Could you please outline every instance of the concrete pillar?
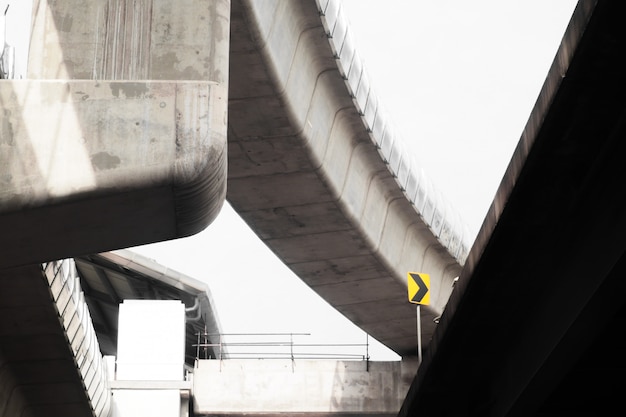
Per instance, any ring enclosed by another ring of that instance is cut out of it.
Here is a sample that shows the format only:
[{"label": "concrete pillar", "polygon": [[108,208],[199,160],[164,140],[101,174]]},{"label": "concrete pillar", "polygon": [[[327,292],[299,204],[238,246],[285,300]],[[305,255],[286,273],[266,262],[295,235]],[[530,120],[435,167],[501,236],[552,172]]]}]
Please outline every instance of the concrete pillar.
[{"label": "concrete pillar", "polygon": [[185,306],[181,301],[171,300],[126,300],[120,305],[119,314],[116,380],[148,380],[152,381],[167,380],[178,381],[183,379],[185,347]]},{"label": "concrete pillar", "polygon": [[[187,236],[203,230],[218,214],[226,195],[226,149],[230,0],[62,0],[33,0],[32,28],[28,60],[28,81],[6,81],[0,87],[0,109],[3,113],[0,140],[0,227],[4,232],[0,237],[0,267],[35,263]],[[42,231],[55,241],[42,239]]]},{"label": "concrete pillar", "polygon": [[112,408],[114,417],[175,417],[188,415],[189,387],[184,378],[185,308],[183,302],[172,300],[126,300],[119,308],[118,343],[115,379],[111,384],[113,395]]}]

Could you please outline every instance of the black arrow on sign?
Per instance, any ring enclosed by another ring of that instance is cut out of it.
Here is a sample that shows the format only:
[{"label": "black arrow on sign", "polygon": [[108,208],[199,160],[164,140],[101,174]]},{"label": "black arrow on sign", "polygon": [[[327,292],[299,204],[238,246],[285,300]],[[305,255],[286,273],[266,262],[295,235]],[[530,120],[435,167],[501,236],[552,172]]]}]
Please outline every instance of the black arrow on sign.
[{"label": "black arrow on sign", "polygon": [[414,281],[417,285],[418,286],[418,290],[411,300],[412,301],[416,303],[420,303],[424,297],[428,292],[428,288],[427,286],[419,274],[416,274],[410,273],[411,276]]}]

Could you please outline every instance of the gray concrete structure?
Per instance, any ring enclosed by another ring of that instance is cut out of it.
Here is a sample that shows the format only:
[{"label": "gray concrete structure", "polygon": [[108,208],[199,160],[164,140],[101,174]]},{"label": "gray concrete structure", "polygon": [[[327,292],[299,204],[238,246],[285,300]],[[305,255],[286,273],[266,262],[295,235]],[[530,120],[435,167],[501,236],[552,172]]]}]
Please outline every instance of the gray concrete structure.
[{"label": "gray concrete structure", "polygon": [[[197,332],[222,333],[207,285],[132,252],[123,250],[23,267],[0,269],[0,412],[0,416],[109,416],[113,407],[111,397],[113,390],[138,389],[137,383],[115,381],[116,361],[104,361],[103,355],[115,356],[117,352],[117,340],[119,304],[123,299],[180,300],[186,307],[184,344],[185,348],[180,373],[193,371],[197,355]],[[139,382],[139,386],[148,389],[164,389],[159,384]],[[217,352],[211,346],[203,355],[216,358]],[[154,340],[147,339],[140,342],[148,348]],[[186,385],[191,392],[191,381]]]},{"label": "gray concrete structure", "polygon": [[[60,260],[45,264],[44,273],[57,311],[75,363],[75,368],[80,374],[93,414],[98,417],[105,417],[109,414],[111,398],[108,383],[108,372],[107,365],[103,359],[97,336],[78,276],[73,259]],[[39,373],[51,375],[50,371],[41,369]]]},{"label": "gray concrete structure", "polygon": [[416,355],[415,307],[407,302],[406,275],[410,270],[431,273],[431,305],[423,311],[424,345],[428,344],[435,325],[433,321],[442,311],[465,256],[467,246],[455,215],[431,193],[428,181],[411,162],[377,100],[355,51],[338,1],[261,1],[234,0],[231,9],[231,30],[229,106],[229,174],[227,199],[264,242],[301,278],[340,312],[400,355]]},{"label": "gray concrete structure", "polygon": [[71,260],[48,263],[45,267],[37,265],[4,269],[0,271],[0,416],[108,416],[110,395],[108,390],[106,370],[89,316]]},{"label": "gray concrete structure", "polygon": [[[625,274],[625,203],[619,187],[625,181],[624,53],[626,38],[623,22],[626,13],[624,2],[582,0],[578,8],[487,219],[438,326],[401,411],[400,416],[489,415],[493,416],[609,414],[623,405],[626,333]],[[231,59],[247,65],[247,71],[231,74],[230,114],[239,116],[231,128],[233,180],[228,199],[276,252],[309,283],[347,315],[397,351],[408,353],[413,309],[395,307],[405,298],[400,269],[431,266],[449,272],[436,275],[435,298],[440,300],[426,312],[428,320],[446,303],[448,288],[443,286],[460,266],[430,218],[417,215],[401,165],[386,156],[385,135],[376,143],[378,105],[374,111],[362,75],[351,56],[350,43],[336,41],[346,37],[338,2],[321,1],[317,3],[270,1],[233,2]],[[2,293],[2,305],[13,308],[13,289]],[[69,397],[84,406],[82,394],[68,384]],[[3,355],[29,345],[12,346],[11,340],[3,340]],[[64,28],[70,28],[72,9],[58,16]],[[45,331],[57,328],[47,319],[37,324]],[[16,404],[23,408],[25,391],[16,391]],[[2,273],[21,277],[22,268],[5,269]],[[382,198],[375,204],[369,197],[377,192]],[[420,247],[426,256],[412,258]],[[3,371],[11,368],[3,356]],[[5,384],[15,384],[8,373]],[[322,11],[322,23],[313,16]],[[3,330],[18,328],[10,322]]]},{"label": "gray concrete structure", "polygon": [[0,225],[2,229],[0,266],[21,265],[186,236],[202,230],[217,215],[225,197],[229,14],[227,1],[190,0],[185,2],[154,1],[141,3],[118,1],[53,1],[39,0],[33,2],[32,29],[28,65],[28,81],[3,81],[0,90],[0,103],[4,110],[0,151]]},{"label": "gray concrete structure", "polygon": [[[117,341],[119,304],[124,300],[148,299],[153,300],[181,300],[187,309],[185,364],[190,370],[194,365],[197,354],[198,332],[208,334],[201,342],[219,345],[219,338],[208,335],[218,335],[222,333],[221,325],[211,293],[206,283],[185,275],[129,250],[114,251],[88,255],[74,258],[78,276],[80,277],[85,299],[91,313],[91,317],[97,333],[102,355],[117,355]],[[203,357],[215,358],[222,354],[229,354],[225,346],[208,348],[202,351]]]},{"label": "gray concrete structure", "polygon": [[[189,0],[179,3],[112,0],[59,2],[36,0],[28,74],[38,80],[3,82],[0,92],[5,115],[0,142],[0,227],[4,229],[0,265],[5,268],[55,257],[183,236],[201,229],[215,216],[224,197],[225,88],[228,84],[228,200],[266,243],[299,276],[351,320],[406,358],[415,352],[414,307],[406,302],[405,273],[415,270],[432,274],[432,305],[424,310],[425,358],[400,415],[553,415],[608,412],[621,404],[624,383],[612,383],[626,367],[624,360],[624,205],[617,185],[626,181],[624,169],[624,4],[610,1],[581,1],[485,224],[462,272],[467,253],[453,216],[429,191],[428,181],[413,170],[370,87],[337,1],[234,0],[228,14],[228,1]],[[5,395],[16,387],[12,405],[22,410],[49,402],[51,397],[84,411],[86,394],[73,388],[84,379],[61,382],[62,396],[45,389],[32,395],[8,372],[0,391]],[[158,155],[153,172],[134,159],[146,149],[143,121],[153,130]],[[24,364],[5,358],[21,348],[3,339],[3,372]],[[176,109],[163,129],[151,115],[163,108]],[[58,334],[49,315],[31,329]],[[2,302],[11,309],[17,290],[9,287]],[[2,271],[14,277],[35,267],[23,266]],[[77,165],[56,165],[60,150]],[[17,327],[8,313],[5,335]],[[461,272],[459,283],[448,304],[454,278]],[[54,122],[46,110],[63,116]],[[97,118],[105,109],[115,117]],[[444,311],[439,327],[432,321]]]},{"label": "gray concrete structure", "polygon": [[[406,272],[419,271],[431,274],[431,305],[423,310],[424,345],[428,343],[466,255],[468,246],[456,214],[444,203],[406,153],[375,96],[356,52],[339,1],[310,1],[186,0],[182,2],[103,0],[93,2],[36,0],[33,4],[33,22],[28,64],[28,81],[3,83],[0,96],[6,112],[0,164],[3,184],[0,196],[0,227],[7,231],[1,245],[0,266],[19,265],[180,237],[202,230],[217,214],[225,195],[226,125],[228,121],[228,200],[260,237],[296,274],[351,320],[401,355],[415,355],[415,308],[406,302]],[[49,236],[62,236],[53,243],[39,237],[41,229]]]},{"label": "gray concrete structure", "polygon": [[194,370],[193,381],[194,414],[198,416],[253,416],[258,415],[273,417],[296,414],[313,417],[334,416],[356,416],[389,417],[397,415],[417,366],[416,361],[390,362],[342,361],[322,360],[311,361],[301,360],[234,360],[218,361],[200,360]]},{"label": "gray concrete structure", "polygon": [[626,2],[583,0],[577,5],[543,87],[477,239],[410,390],[399,416],[582,416],[611,414],[624,406],[626,359],[626,201],[623,190],[626,179],[626,113],[624,109],[626,51]]}]

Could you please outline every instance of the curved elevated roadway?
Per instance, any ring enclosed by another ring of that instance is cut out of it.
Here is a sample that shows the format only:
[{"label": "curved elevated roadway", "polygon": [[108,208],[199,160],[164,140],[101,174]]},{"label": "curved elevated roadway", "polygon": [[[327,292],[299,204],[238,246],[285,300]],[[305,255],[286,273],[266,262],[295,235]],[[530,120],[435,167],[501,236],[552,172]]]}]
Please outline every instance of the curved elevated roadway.
[{"label": "curved elevated roadway", "polygon": [[345,316],[400,355],[414,355],[416,351],[415,307],[407,302],[406,275],[410,270],[431,274],[431,304],[423,315],[424,341],[426,345],[435,326],[433,321],[443,310],[469,247],[459,217],[441,200],[404,150],[376,98],[353,44],[339,1],[233,0],[231,6],[228,190],[226,199],[258,235],[296,274]]},{"label": "curved elevated roadway", "polygon": [[626,236],[626,200],[621,190],[626,180],[626,113],[624,108],[626,51],[626,3],[607,0],[579,0],[535,105],[464,268],[405,401],[399,416],[566,416],[607,415],[623,405],[626,380],[618,377],[626,371]]},{"label": "curved elevated roadway", "polygon": [[[427,345],[469,248],[457,215],[445,204],[402,147],[377,100],[355,50],[339,1],[219,0],[186,0],[175,4],[162,0],[133,3],[121,0],[35,2],[27,80],[0,83],[0,102],[6,113],[0,167],[4,184],[0,191],[0,226],[4,230],[0,266],[23,265],[180,237],[197,232],[215,218],[225,196],[261,239],[302,279],[344,315],[400,355],[416,354],[415,309],[406,299],[406,272],[417,271],[431,274],[431,304],[423,313],[424,341]],[[228,126],[225,109],[226,84],[228,88]],[[226,135],[228,139],[228,175],[226,179]]]}]

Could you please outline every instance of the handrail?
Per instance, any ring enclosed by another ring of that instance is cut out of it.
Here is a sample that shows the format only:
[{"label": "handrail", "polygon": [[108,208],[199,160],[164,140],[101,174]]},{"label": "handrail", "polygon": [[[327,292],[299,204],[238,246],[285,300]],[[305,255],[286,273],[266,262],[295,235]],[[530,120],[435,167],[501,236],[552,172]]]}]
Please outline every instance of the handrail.
[{"label": "handrail", "polygon": [[384,107],[379,101],[355,44],[349,23],[340,0],[316,0],[318,11],[330,45],[334,53],[338,68],[366,129],[393,177],[405,196],[438,240],[462,266],[465,262],[471,245],[472,237],[460,214],[435,186],[431,179],[426,175],[415,157],[406,151],[406,143],[403,137],[393,128],[394,124]]},{"label": "handrail", "polygon": [[[216,359],[221,360],[236,359],[289,359],[293,361],[297,359],[341,359],[369,361],[369,336],[366,335],[366,343],[294,343],[294,336],[310,336],[310,333],[217,333],[197,332],[197,343],[192,345],[196,348],[196,359]],[[224,341],[224,336],[231,337],[258,338],[251,341],[236,341],[228,342]],[[366,353],[341,352],[338,350],[348,348],[364,348]],[[213,358],[209,355],[212,350],[217,351],[217,357]],[[270,337],[270,340],[257,340],[262,337]],[[244,348],[239,351],[231,348]],[[228,346],[228,352],[223,351]],[[244,349],[246,348],[253,348],[256,350]],[[308,348],[306,351],[300,348]],[[264,347],[269,349],[258,349]],[[286,348],[281,350],[276,348]]]},{"label": "handrail", "polygon": [[107,364],[102,355],[89,310],[84,298],[74,260],[70,258],[42,264],[43,273],[49,286],[51,295],[57,311],[59,320],[64,329],[69,347],[73,354],[73,359],[77,370],[82,378],[86,393],[90,401],[90,405],[95,416],[108,416],[111,409],[111,399],[108,375]]}]

